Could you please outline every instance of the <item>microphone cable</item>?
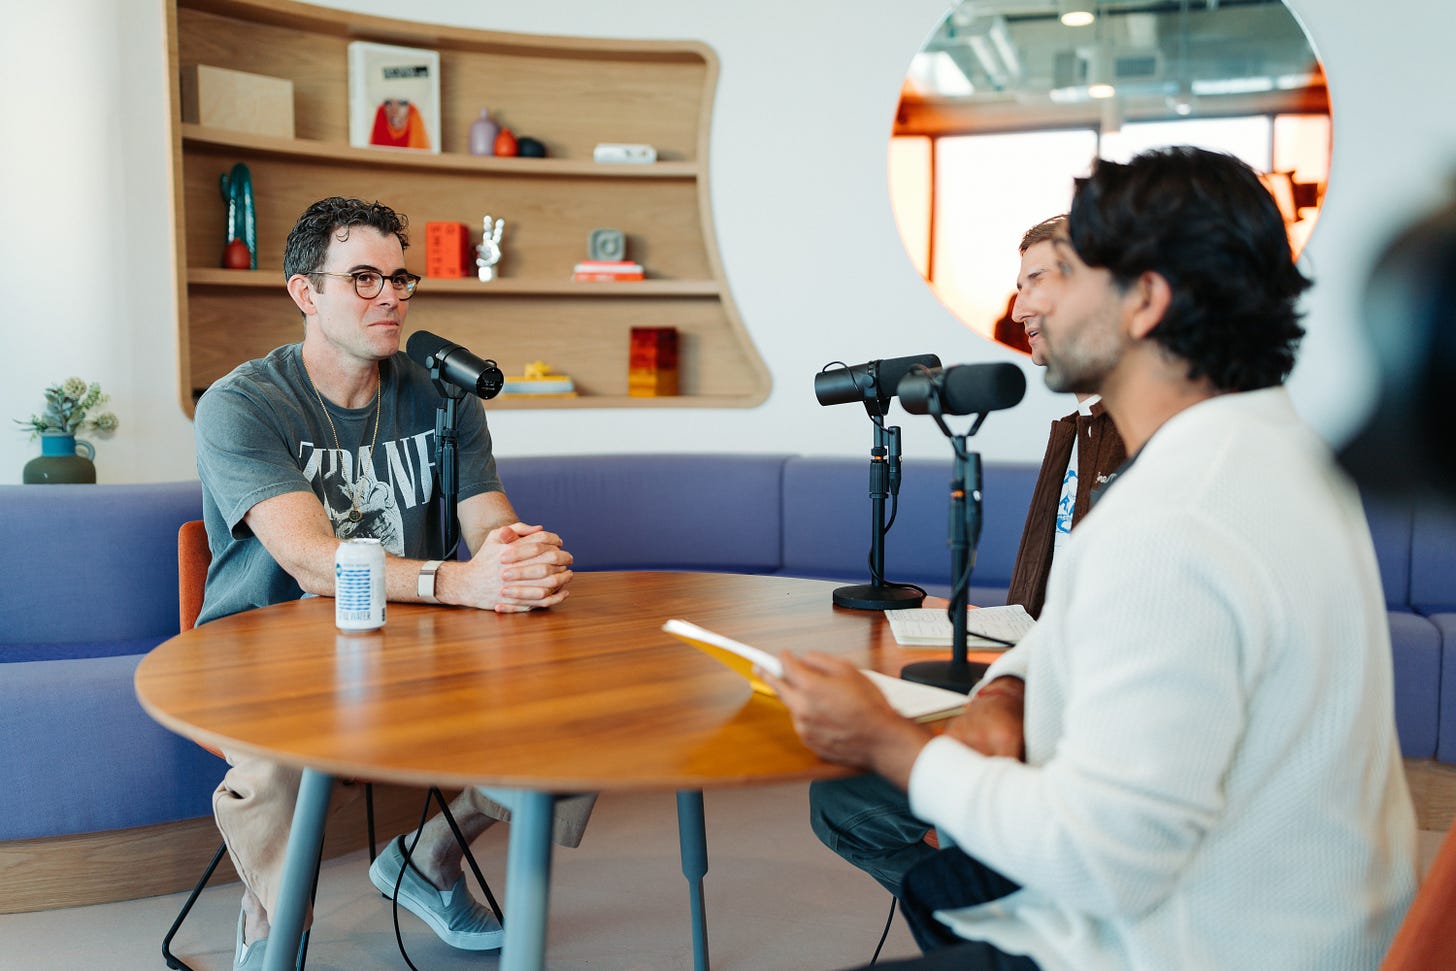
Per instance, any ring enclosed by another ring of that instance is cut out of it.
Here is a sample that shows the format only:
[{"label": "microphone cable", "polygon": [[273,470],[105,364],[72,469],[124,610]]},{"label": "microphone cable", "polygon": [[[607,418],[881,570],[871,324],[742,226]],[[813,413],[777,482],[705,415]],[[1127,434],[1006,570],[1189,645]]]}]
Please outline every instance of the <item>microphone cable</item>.
[{"label": "microphone cable", "polygon": [[435,791],[433,788],[426,796],[421,818],[410,845],[403,848],[403,862],[395,883],[392,904],[392,911],[394,930],[399,952],[407,967],[413,971],[420,971],[409,958],[402,936],[399,919],[399,896],[406,868],[412,866],[412,855],[417,846],[429,817],[430,803]]},{"label": "microphone cable", "polygon": [[887,920],[883,929],[871,960],[868,966],[875,966],[885,943],[896,912],[898,899],[892,894],[891,900],[891,904]]},{"label": "microphone cable", "polygon": [[399,922],[399,895],[406,867],[413,866],[412,855],[422,836],[424,827],[428,821],[431,800],[437,800],[444,818],[461,848],[462,852],[483,892],[487,903],[499,923],[504,927],[504,915],[485,878],[468,850],[464,836],[438,787],[431,787],[426,794],[420,822],[408,847],[403,849],[404,861],[395,883],[392,911],[396,941],[401,956],[411,971],[420,971],[409,958],[403,940]]}]

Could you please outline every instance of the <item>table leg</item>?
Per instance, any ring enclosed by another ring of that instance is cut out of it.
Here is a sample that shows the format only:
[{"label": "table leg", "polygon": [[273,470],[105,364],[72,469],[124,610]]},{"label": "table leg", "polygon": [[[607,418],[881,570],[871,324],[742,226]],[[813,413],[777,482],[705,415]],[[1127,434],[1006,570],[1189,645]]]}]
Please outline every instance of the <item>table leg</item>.
[{"label": "table leg", "polygon": [[332,776],[312,769],[304,769],[286,849],[285,864],[274,914],[270,914],[271,929],[267,940],[264,958],[264,971],[290,971],[295,967],[305,916],[318,867],[324,827],[334,780]]},{"label": "table leg", "polygon": [[708,867],[703,796],[701,790],[680,790],[677,794],[677,803],[682,871],[689,883],[694,961],[694,971],[708,971],[709,964],[703,884]]},{"label": "table leg", "polygon": [[544,967],[551,854],[551,835],[555,797],[549,793],[519,790],[513,792],[507,863],[505,936],[501,966],[502,971],[539,971]]}]

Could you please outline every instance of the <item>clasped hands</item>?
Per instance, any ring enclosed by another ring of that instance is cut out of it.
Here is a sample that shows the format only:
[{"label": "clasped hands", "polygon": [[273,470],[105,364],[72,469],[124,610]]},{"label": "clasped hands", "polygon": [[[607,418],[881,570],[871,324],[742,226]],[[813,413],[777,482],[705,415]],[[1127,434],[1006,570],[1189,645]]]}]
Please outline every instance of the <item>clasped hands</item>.
[{"label": "clasped hands", "polygon": [[499,612],[520,612],[552,606],[561,602],[568,596],[567,588],[574,575],[570,568],[574,557],[563,548],[561,537],[538,526],[516,522],[493,529],[470,559],[451,572],[448,583],[459,584],[449,601]]},{"label": "clasped hands", "polygon": [[[910,771],[922,747],[934,736],[930,730],[897,714],[878,689],[846,659],[813,652],[801,657],[786,652],[781,657],[783,676],[758,672],[789,708],[796,729],[806,746],[826,760],[877,772],[902,787],[908,787]],[[946,722],[944,734],[985,755],[1024,758],[1022,682],[1016,678],[998,678],[969,704],[965,712]]]}]

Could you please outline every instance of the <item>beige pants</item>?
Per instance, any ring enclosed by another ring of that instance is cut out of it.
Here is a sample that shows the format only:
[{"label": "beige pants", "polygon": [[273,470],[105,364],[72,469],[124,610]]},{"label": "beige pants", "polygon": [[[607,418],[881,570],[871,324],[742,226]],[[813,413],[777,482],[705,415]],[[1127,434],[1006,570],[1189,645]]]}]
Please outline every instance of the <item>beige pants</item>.
[{"label": "beige pants", "polygon": [[[249,756],[228,756],[231,767],[214,793],[213,806],[216,821],[240,878],[260,900],[266,912],[273,914],[283,870],[286,847],[301,778],[300,770]],[[552,839],[561,846],[578,846],[597,797],[594,793],[560,798],[556,804]],[[467,789],[472,808],[484,815],[506,822],[510,820],[509,791]],[[334,786],[329,807],[330,816],[356,799],[363,785],[343,784]]]}]

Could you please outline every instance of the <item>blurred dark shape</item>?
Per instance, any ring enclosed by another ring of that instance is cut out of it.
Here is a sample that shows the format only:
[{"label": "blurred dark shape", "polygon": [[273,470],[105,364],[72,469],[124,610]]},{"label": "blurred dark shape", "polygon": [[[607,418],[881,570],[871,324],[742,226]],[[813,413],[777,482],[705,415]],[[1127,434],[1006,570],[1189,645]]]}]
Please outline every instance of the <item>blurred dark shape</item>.
[{"label": "blurred dark shape", "polygon": [[1029,355],[1032,351],[1026,335],[1024,325],[1014,320],[1012,316],[1017,296],[1014,292],[1009,297],[1005,312],[993,325],[993,336],[997,342],[1020,351]]},{"label": "blurred dark shape", "polygon": [[1339,459],[1366,493],[1437,499],[1456,504],[1456,422],[1445,412],[1456,386],[1456,207],[1455,203],[1401,232],[1379,258],[1367,284],[1363,310],[1380,373],[1381,394],[1365,426],[1342,451]]}]

